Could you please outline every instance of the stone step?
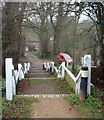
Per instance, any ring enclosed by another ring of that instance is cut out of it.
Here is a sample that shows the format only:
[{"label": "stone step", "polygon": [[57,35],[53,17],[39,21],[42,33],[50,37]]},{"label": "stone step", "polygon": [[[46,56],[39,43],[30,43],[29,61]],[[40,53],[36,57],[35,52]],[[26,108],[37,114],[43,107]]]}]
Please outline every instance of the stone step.
[{"label": "stone step", "polygon": [[30,74],[30,78],[43,78],[46,77],[44,78],[51,77],[51,75],[49,74],[41,74],[37,73],[39,74]]},{"label": "stone step", "polygon": [[53,77],[48,77],[40,78],[42,77],[38,78],[24,78],[28,80],[32,80],[41,79],[39,80],[43,79],[41,80],[45,79],[43,80],[48,79],[57,79]]},{"label": "stone step", "polygon": [[38,68],[30,68],[30,70],[41,70],[45,71],[45,70]]},{"label": "stone step", "polygon": [[70,95],[74,95],[72,94],[32,94],[30,95],[17,95],[15,96],[24,97],[31,97],[40,98],[38,97],[47,98],[52,98],[56,97],[56,98],[69,96]]},{"label": "stone step", "polygon": [[30,73],[48,73],[46,71],[41,69],[40,70],[36,69],[38,70],[30,70]]},{"label": "stone step", "polygon": [[29,73],[32,74],[46,74],[46,75],[51,73]]}]

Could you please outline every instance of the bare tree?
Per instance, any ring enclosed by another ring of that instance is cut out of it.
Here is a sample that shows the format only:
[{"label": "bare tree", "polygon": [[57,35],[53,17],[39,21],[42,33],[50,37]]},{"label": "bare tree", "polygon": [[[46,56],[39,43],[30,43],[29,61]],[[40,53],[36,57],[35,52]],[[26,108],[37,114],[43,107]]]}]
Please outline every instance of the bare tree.
[{"label": "bare tree", "polygon": [[16,8],[17,6],[16,16],[17,14],[17,17],[16,21],[17,19],[16,24],[17,33],[16,37],[17,35],[16,40],[16,45],[17,43],[16,52],[16,59],[18,63],[20,60],[21,55],[22,51],[21,52],[22,40],[22,23],[24,18],[24,14],[26,6],[26,5],[25,1],[24,3],[17,3],[17,4]]},{"label": "bare tree", "polygon": [[90,30],[91,30],[94,25],[96,28],[97,34],[97,38],[99,39],[93,39],[99,44],[97,44],[100,48],[100,67],[101,65],[103,69],[104,67],[104,6],[103,2],[89,2],[85,3],[87,2],[83,3],[85,2],[79,2],[81,3],[76,3],[77,6],[81,6],[81,9],[80,9],[74,12],[77,12],[82,11],[82,15],[83,14],[89,17],[93,22],[94,23]]},{"label": "bare tree", "polygon": [[2,75],[2,26],[1,28],[2,24],[2,5],[0,1],[0,75]]},{"label": "bare tree", "polygon": [[69,15],[72,7],[72,6],[69,1],[69,3],[58,2],[60,3],[51,3],[52,9],[50,13],[50,20],[52,24],[54,33],[54,44],[53,51],[54,61],[56,65],[57,63],[57,59],[60,52],[60,38],[61,32],[67,28],[70,22],[70,20],[66,22],[65,21],[66,17],[67,19],[68,13]]},{"label": "bare tree", "polygon": [[[50,31],[49,18],[48,19],[49,13],[49,3],[47,2],[48,3],[44,2],[38,2],[36,3],[32,3],[28,4],[27,16],[26,21],[24,25],[25,27],[29,27],[33,29],[33,30],[39,37],[41,47],[42,55],[43,55],[47,56],[50,52],[49,51],[49,42],[51,35]],[[28,19],[30,18],[33,20]]]},{"label": "bare tree", "polygon": [[22,24],[25,8],[26,3],[6,2],[5,4],[4,2],[3,10],[3,14],[2,21],[3,27],[2,31],[3,29],[2,36],[3,36],[2,38],[2,42],[3,58],[3,69],[5,68],[4,65],[4,61],[6,57],[12,57],[14,59],[14,63],[16,66],[18,62],[19,62],[21,54],[21,50],[22,34]]}]

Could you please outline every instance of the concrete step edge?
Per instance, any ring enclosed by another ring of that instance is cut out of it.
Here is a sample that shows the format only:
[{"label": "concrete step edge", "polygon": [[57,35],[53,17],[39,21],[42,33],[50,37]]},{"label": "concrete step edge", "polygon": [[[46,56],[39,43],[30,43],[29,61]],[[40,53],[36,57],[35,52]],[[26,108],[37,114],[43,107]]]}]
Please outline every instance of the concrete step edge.
[{"label": "concrete step edge", "polygon": [[24,78],[29,80],[34,79],[56,79],[58,78],[53,78],[48,77],[44,78]]},{"label": "concrete step edge", "polygon": [[51,73],[28,73],[31,74],[44,74],[42,75],[48,74],[49,75]]},{"label": "concrete step edge", "polygon": [[32,70],[43,70],[43,71],[45,70],[41,69],[30,68],[30,72]]},{"label": "concrete step edge", "polygon": [[29,95],[17,95],[15,96],[24,97],[31,97],[40,98],[38,97],[47,98],[51,98],[58,97],[56,98],[60,97],[64,97],[69,96],[74,94],[31,94]]}]

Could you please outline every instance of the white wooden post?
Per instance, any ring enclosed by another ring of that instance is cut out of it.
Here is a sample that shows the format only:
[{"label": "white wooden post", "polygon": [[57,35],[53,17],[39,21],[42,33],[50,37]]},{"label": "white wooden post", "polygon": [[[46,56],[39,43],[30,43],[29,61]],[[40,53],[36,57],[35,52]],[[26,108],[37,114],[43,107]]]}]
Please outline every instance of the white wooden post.
[{"label": "white wooden post", "polygon": [[25,74],[29,73],[27,71],[27,65],[28,64],[24,63],[24,74]]},{"label": "white wooden post", "polygon": [[20,82],[24,77],[24,74],[22,70],[22,65],[20,64],[18,64],[18,66],[19,78]]},{"label": "white wooden post", "polygon": [[[12,76],[12,83],[13,95],[16,95],[16,85],[15,76]],[[12,71],[13,69],[12,73],[14,70],[14,65],[12,65]],[[14,75],[15,75],[15,74],[14,73]]]},{"label": "white wooden post", "polygon": [[24,79],[24,74],[22,64],[21,66],[21,71],[20,72],[21,76],[21,80]]},{"label": "white wooden post", "polygon": [[26,63],[24,63],[24,74],[26,74]]},{"label": "white wooden post", "polygon": [[84,57],[82,57],[82,66],[84,63]]},{"label": "white wooden post", "polygon": [[52,73],[54,73],[54,62],[51,62],[52,66]]},{"label": "white wooden post", "polygon": [[80,86],[81,78],[80,76],[78,82],[76,82],[76,94],[79,94],[80,92]]},{"label": "white wooden post", "polygon": [[46,64],[46,71],[48,71],[47,62]]},{"label": "white wooden post", "polygon": [[47,65],[46,70],[47,72],[50,66],[49,65],[49,64],[50,63],[47,63],[46,67]]},{"label": "white wooden post", "polygon": [[21,64],[19,62],[18,66],[19,78],[20,82],[21,80]]},{"label": "white wooden post", "polygon": [[65,74],[65,68],[64,70],[65,64],[65,62],[61,63],[63,64],[62,67],[62,78],[64,78]]},{"label": "white wooden post", "polygon": [[30,69],[30,63],[27,63],[28,67],[28,72]]},{"label": "white wooden post", "polygon": [[43,69],[46,70],[46,62],[43,62]]},{"label": "white wooden post", "polygon": [[90,96],[91,90],[91,84],[90,86],[91,82],[91,55],[85,55],[84,58],[84,65],[88,67],[88,79],[87,88],[87,92]]},{"label": "white wooden post", "polygon": [[14,72],[16,79],[16,84],[18,81],[18,75],[17,77],[18,71],[16,69]]},{"label": "white wooden post", "polygon": [[12,101],[13,97],[12,98],[13,93],[12,88],[12,61],[13,63],[12,58],[6,58],[5,63],[6,67],[5,65],[6,69],[6,99]]},{"label": "white wooden post", "polygon": [[62,76],[60,74],[60,68],[58,71],[57,78],[61,78]]}]

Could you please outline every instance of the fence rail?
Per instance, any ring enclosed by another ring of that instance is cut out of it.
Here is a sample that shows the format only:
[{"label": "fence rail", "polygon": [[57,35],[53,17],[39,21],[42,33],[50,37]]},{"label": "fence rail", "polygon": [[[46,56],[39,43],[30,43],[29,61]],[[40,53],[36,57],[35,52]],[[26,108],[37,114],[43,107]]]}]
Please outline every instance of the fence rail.
[{"label": "fence rail", "polygon": [[[71,71],[65,66],[65,62],[62,62],[62,63],[59,67],[58,69],[55,65],[54,67],[54,62],[49,62],[51,63],[43,63],[44,69],[49,70],[51,69],[52,71],[50,72],[55,73],[57,74],[57,78],[64,78],[65,76],[65,71],[72,80],[75,84],[75,90],[76,94],[79,94],[80,92],[80,87],[81,77],[82,71],[81,69],[76,77],[75,77]],[[88,68],[88,77],[87,88],[87,92],[90,96],[90,86],[92,85],[91,82],[91,55],[85,55],[82,60],[82,64],[83,66],[87,66]]]},{"label": "fence rail", "polygon": [[24,77],[25,74],[27,74],[30,68],[30,63],[24,63],[24,66],[21,66],[23,65],[19,63],[18,66],[18,70],[16,70],[14,69],[13,60],[12,58],[6,58],[5,63],[6,67],[5,71],[6,69],[6,99],[11,101],[13,99],[13,95],[16,95],[16,86],[18,82],[18,80],[21,81]]}]

